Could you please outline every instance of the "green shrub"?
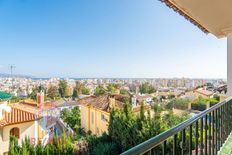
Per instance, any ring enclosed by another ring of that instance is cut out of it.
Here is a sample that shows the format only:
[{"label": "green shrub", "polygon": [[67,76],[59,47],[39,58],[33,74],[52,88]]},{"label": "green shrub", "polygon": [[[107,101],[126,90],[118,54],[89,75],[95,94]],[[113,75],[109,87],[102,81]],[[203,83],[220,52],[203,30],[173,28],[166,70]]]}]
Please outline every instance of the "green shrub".
[{"label": "green shrub", "polygon": [[95,146],[92,152],[91,155],[113,155],[117,154],[117,149],[116,144],[112,143],[100,143],[96,145],[96,148]]}]

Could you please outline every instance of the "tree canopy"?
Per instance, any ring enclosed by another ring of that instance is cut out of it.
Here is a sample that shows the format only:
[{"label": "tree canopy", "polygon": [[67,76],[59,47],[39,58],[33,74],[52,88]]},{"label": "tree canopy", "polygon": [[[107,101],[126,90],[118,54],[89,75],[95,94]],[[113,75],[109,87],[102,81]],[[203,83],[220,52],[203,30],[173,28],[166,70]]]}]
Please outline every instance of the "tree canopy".
[{"label": "tree canopy", "polygon": [[58,89],[57,87],[53,85],[49,85],[47,93],[47,96],[52,99],[55,99],[55,97],[59,96]]},{"label": "tree canopy", "polygon": [[37,100],[37,93],[41,92],[42,91],[46,93],[46,88],[42,85],[38,85],[40,86],[35,86],[37,87],[33,88],[32,93],[28,96],[33,100]]},{"label": "tree canopy", "polygon": [[156,89],[151,85],[147,82],[144,83],[139,86],[139,92],[142,94],[147,94],[145,93],[150,94],[156,92]]},{"label": "tree canopy", "polygon": [[96,88],[94,95],[98,96],[101,95],[105,94],[107,92],[105,88],[104,89],[103,85],[98,85]]},{"label": "tree canopy", "polygon": [[119,90],[119,84],[111,83],[107,86],[107,91],[113,93],[115,93],[118,88]]},{"label": "tree canopy", "polygon": [[59,92],[59,93],[62,98],[66,97],[70,97],[70,93],[71,95],[70,90],[70,89],[68,85],[66,80],[60,80],[59,83],[59,90],[58,88]]},{"label": "tree canopy", "polygon": [[124,106],[123,110],[117,109],[113,109],[110,114],[110,120],[108,129],[109,135],[112,139],[121,149],[121,151],[124,151],[145,141],[172,127],[177,124],[188,118],[188,115],[181,116],[177,116],[172,113],[171,111],[161,117],[162,108],[157,105],[156,105],[152,108],[153,113],[152,115],[150,111],[147,111],[147,115],[145,115],[144,106],[142,103],[140,113],[141,114],[137,115],[132,111],[131,104],[127,101]]},{"label": "tree canopy", "polygon": [[188,103],[189,105],[191,101],[187,99],[177,98],[175,98],[171,100],[167,103],[166,108],[171,110],[173,108],[185,110],[189,109],[188,108]]},{"label": "tree canopy", "polygon": [[79,95],[82,94],[86,95],[90,95],[90,90],[84,86],[85,85],[80,82],[81,81],[76,81],[76,85],[73,90],[73,96],[71,97],[75,98],[79,98]]},{"label": "tree canopy", "polygon": [[61,137],[55,136],[54,136],[52,141],[48,144],[44,146],[41,144],[35,145],[30,142],[30,137],[24,137],[26,138],[22,141],[22,145],[19,145],[18,143],[18,139],[12,136],[11,135],[10,140],[8,154],[11,155],[56,155],[70,155],[74,153],[74,148],[70,138],[66,136],[66,134],[63,130]]},{"label": "tree canopy", "polygon": [[73,130],[78,131],[80,127],[81,118],[80,117],[80,111],[79,107],[74,107],[74,108],[70,110],[68,109],[63,109],[60,114],[60,116],[64,121],[65,122],[70,126]]}]

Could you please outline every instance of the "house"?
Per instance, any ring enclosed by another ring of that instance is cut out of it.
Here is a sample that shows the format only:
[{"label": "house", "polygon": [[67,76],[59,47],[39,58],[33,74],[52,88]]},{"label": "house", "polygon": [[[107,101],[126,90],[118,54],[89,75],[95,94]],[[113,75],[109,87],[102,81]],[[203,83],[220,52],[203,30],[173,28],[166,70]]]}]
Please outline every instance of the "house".
[{"label": "house", "polygon": [[0,155],[7,154],[9,145],[10,137],[11,134],[20,140],[18,141],[21,146],[22,139],[23,140],[27,137],[29,137],[31,142],[32,143],[36,145],[40,143],[40,144],[44,145],[48,142],[49,138],[50,130],[52,127],[53,129],[56,124],[56,120],[47,113],[53,109],[54,109],[54,106],[50,104],[45,104],[44,101],[44,96],[43,92],[37,94],[37,102],[26,100],[22,102],[13,104],[8,104],[8,100],[6,98],[4,101],[0,101]]},{"label": "house", "polygon": [[132,103],[133,107],[135,107],[139,105],[139,103],[142,103],[143,102],[148,105],[152,105],[154,103],[153,98],[153,96],[149,94],[137,94],[133,95],[132,99]]},{"label": "house", "polygon": [[[105,132],[107,133],[108,131],[108,125],[109,121],[110,113],[113,107],[118,108],[123,108],[124,103],[123,102],[125,96],[117,94],[103,94],[105,95],[97,96],[92,96],[84,98],[79,101],[80,102],[81,110],[81,126],[86,132],[91,131],[92,134],[100,136],[101,135]],[[139,113],[140,111],[140,106],[138,105],[132,109],[135,113]],[[147,105],[146,104],[145,109],[146,110],[150,108],[151,107]]]},{"label": "house", "polygon": [[209,98],[213,97],[214,93],[214,92],[204,89],[196,89],[198,90],[189,91],[185,93],[185,94],[180,97],[183,98],[187,98],[191,100],[193,100],[199,97],[205,98]]},{"label": "house", "polygon": [[197,89],[196,91],[195,89],[195,94],[204,98],[209,98],[213,96],[214,94],[214,92],[204,89]]},{"label": "house", "polygon": [[43,139],[45,135],[41,132],[44,130],[40,127],[40,123],[41,117],[37,114],[32,111],[30,112],[7,104],[7,101],[2,101],[4,102],[0,102],[0,155],[7,154],[10,139],[10,135],[12,135],[19,139],[19,144],[21,144],[21,141],[26,138],[25,137],[29,136],[32,143],[37,144],[38,144],[39,140]]}]

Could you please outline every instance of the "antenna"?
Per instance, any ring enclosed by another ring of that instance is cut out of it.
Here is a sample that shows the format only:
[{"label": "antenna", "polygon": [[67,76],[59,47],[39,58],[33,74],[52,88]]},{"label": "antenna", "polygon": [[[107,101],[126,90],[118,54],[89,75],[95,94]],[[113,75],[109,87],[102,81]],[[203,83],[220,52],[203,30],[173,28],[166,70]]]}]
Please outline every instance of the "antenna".
[{"label": "antenna", "polygon": [[12,78],[11,80],[12,86],[13,89],[13,68],[14,69],[17,67],[13,65],[10,65],[11,78]]},{"label": "antenna", "polygon": [[13,76],[13,69],[15,69],[17,67],[13,65],[10,65],[11,77]]}]

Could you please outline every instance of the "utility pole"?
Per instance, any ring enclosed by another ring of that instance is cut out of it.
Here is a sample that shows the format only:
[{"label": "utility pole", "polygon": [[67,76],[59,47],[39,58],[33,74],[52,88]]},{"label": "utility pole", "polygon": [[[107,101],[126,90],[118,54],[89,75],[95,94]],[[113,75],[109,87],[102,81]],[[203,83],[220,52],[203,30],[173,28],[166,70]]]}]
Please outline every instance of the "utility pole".
[{"label": "utility pole", "polygon": [[11,77],[13,76],[13,69],[15,69],[17,67],[13,65],[10,65]]},{"label": "utility pole", "polygon": [[13,65],[10,65],[11,78],[12,86],[13,89],[13,69],[15,69],[17,67]]}]

